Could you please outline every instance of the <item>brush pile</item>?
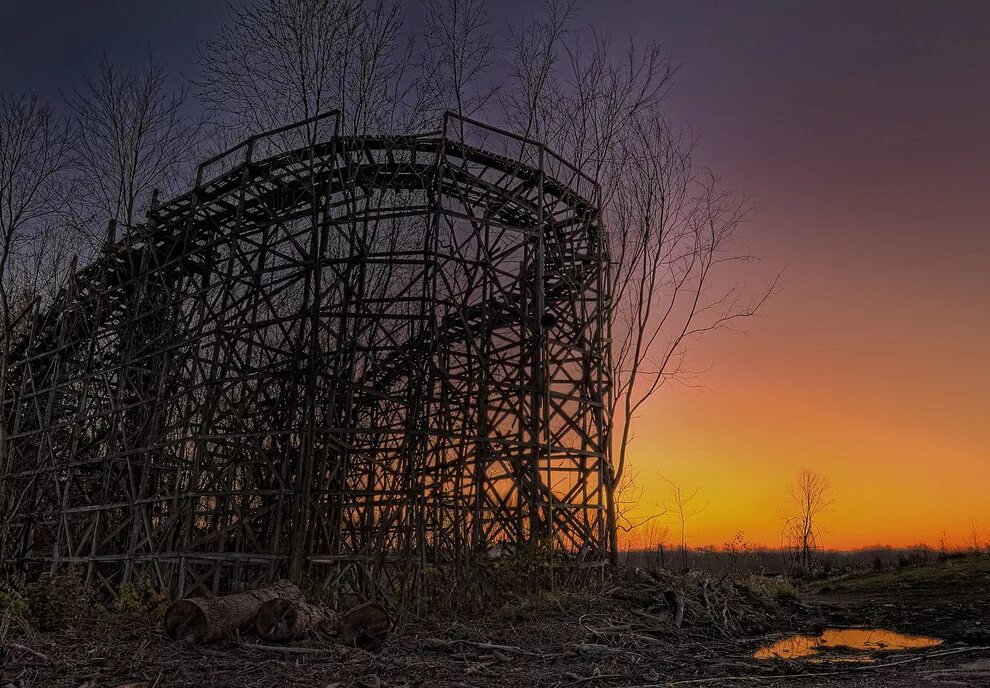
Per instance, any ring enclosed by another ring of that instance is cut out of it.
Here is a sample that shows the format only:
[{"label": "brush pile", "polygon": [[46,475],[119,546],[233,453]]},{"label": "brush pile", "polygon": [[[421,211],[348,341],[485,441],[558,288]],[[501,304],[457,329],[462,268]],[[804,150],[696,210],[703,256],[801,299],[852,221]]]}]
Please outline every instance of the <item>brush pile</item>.
[{"label": "brush pile", "polygon": [[796,591],[789,582],[763,577],[725,575],[717,579],[695,572],[679,575],[664,571],[635,568],[620,571],[606,595],[624,604],[634,616],[655,621],[649,626],[653,634],[699,638],[731,638],[761,633],[780,626],[782,620],[797,613],[800,608]]}]

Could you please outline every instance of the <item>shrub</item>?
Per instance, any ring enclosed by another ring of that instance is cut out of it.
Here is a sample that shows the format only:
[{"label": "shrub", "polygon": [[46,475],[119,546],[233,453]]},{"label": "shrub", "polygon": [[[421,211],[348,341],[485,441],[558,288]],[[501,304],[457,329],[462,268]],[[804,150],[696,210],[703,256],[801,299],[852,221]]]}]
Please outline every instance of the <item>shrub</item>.
[{"label": "shrub", "polygon": [[52,631],[81,615],[88,605],[90,594],[83,581],[80,572],[74,568],[51,575],[47,575],[34,582],[27,584],[16,594],[21,597],[26,608],[26,613],[23,618],[33,627],[41,631]]},{"label": "shrub", "polygon": [[788,601],[796,601],[798,597],[798,589],[788,580],[753,575],[742,580],[741,584],[752,593],[769,601],[783,602]]},{"label": "shrub", "polygon": [[9,617],[19,620],[27,620],[30,614],[28,603],[20,592],[12,589],[0,589],[0,617]]},{"label": "shrub", "polygon": [[122,586],[117,597],[109,611],[110,615],[119,619],[147,621],[158,621],[163,617],[170,601],[167,592],[156,590],[151,577],[148,573],[142,573],[139,577]]}]

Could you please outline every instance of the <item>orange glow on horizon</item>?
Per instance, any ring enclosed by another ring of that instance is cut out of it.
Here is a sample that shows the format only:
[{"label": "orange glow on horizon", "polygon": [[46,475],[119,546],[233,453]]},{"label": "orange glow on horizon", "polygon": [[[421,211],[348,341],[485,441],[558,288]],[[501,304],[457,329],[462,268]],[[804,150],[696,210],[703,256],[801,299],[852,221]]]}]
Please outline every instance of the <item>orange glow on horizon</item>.
[{"label": "orange glow on horizon", "polygon": [[[952,548],[971,544],[974,521],[984,541],[990,541],[990,501],[985,498],[990,481],[990,462],[986,461],[987,426],[980,422],[977,399],[958,401],[964,407],[955,412],[906,389],[842,390],[846,381],[835,371],[810,371],[818,357],[803,362],[799,355],[745,370],[745,355],[755,341],[724,355],[703,378],[708,390],[670,386],[652,401],[637,424],[629,462],[644,493],[632,515],[643,517],[661,510],[670,495],[661,475],[702,491],[697,502],[706,508],[688,522],[687,539],[690,546],[721,546],[742,531],[745,543],[773,548],[779,547],[783,510],[789,506],[789,489],[800,467],[806,466],[828,476],[835,503],[821,518],[824,547],[831,549],[855,549],[878,545],[904,547],[922,543],[935,546],[945,533]],[[669,517],[658,520],[669,528],[668,543],[676,541],[676,528]],[[900,361],[870,359],[868,365],[897,367]],[[628,543],[647,537],[644,531],[627,538]],[[778,375],[790,369],[794,375]]]},{"label": "orange glow on horizon", "polygon": [[[954,246],[955,270],[938,254],[925,254],[921,239],[904,240],[901,255],[878,267],[874,258],[883,253],[883,235],[848,246],[835,247],[825,232],[806,231],[800,244],[774,245],[783,232],[775,223],[800,222],[800,218],[768,218],[767,232],[758,229],[756,253],[767,258],[763,272],[739,277],[758,285],[776,265],[789,265],[781,292],[764,316],[745,322],[744,332],[722,332],[691,346],[690,354],[702,371],[697,387],[668,384],[648,403],[635,423],[629,463],[644,494],[635,515],[655,513],[670,494],[660,475],[700,490],[707,508],[688,523],[688,545],[721,547],[741,530],[746,543],[778,548],[789,488],[802,465],[828,476],[836,503],[821,519],[826,549],[853,549],[879,545],[905,547],[921,543],[936,546],[945,533],[950,548],[969,546],[975,521],[982,541],[990,543],[990,422],[990,365],[990,295],[984,272],[988,253],[977,243],[970,252]],[[672,521],[660,519],[670,528],[668,543],[676,539]]]},{"label": "orange glow on horizon", "polygon": [[[875,545],[937,544],[944,530],[954,548],[969,543],[971,518],[990,541],[990,206],[987,202],[990,105],[985,3],[948,11],[935,3],[914,13],[883,4],[803,4],[792,12],[755,12],[748,5],[700,3],[672,11],[662,3],[638,3],[636,25],[655,28],[682,65],[668,102],[673,120],[692,123],[702,135],[695,158],[756,201],[739,248],[763,260],[746,274],[725,275],[726,282],[758,286],[783,269],[782,291],[762,316],[742,324],[745,333],[721,332],[689,347],[705,389],[666,386],[641,413],[629,459],[644,490],[640,513],[650,513],[666,495],[657,474],[700,488],[709,508],[688,524],[689,544],[721,546],[740,530],[748,543],[778,546],[788,487],[802,465],[827,475],[832,484],[836,504],[822,519],[825,547],[845,549]],[[621,33],[629,18],[603,2],[594,19]]]}]

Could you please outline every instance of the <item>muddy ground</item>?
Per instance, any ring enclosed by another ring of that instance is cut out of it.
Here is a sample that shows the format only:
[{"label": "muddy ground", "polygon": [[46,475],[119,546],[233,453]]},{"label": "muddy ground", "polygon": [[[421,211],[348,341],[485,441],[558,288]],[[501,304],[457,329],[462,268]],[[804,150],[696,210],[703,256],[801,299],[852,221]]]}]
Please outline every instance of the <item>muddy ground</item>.
[{"label": "muddy ground", "polygon": [[[637,600],[648,585],[627,595],[631,586],[622,582],[591,594],[557,592],[528,605],[470,622],[441,623],[410,619],[400,623],[380,653],[344,648],[331,637],[312,638],[286,647],[265,646],[250,636],[204,647],[190,647],[169,641],[157,625],[137,622],[81,621],[58,633],[41,634],[10,624],[0,630],[0,686],[114,687],[131,684],[143,686],[311,686],[336,687],[449,686],[576,687],[601,688],[625,686],[898,686],[931,688],[990,686],[990,558],[965,558],[880,573],[861,574],[810,586],[798,599],[765,599],[724,579],[682,587],[690,599],[682,628],[674,627],[670,608]],[[805,659],[755,660],[754,651],[792,632],[814,634],[827,627],[879,627],[942,639],[938,647],[900,652],[871,652],[867,662],[823,661],[850,658],[841,653]],[[657,581],[655,588],[683,583]]]}]

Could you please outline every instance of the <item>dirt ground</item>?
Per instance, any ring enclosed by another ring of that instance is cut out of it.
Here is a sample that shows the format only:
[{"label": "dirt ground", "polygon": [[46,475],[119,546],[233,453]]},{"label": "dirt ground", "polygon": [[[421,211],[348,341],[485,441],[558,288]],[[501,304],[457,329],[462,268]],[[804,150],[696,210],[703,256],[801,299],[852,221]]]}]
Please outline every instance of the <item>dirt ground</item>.
[{"label": "dirt ground", "polygon": [[[382,651],[376,654],[342,647],[329,637],[313,638],[285,647],[266,646],[250,636],[201,648],[170,642],[157,625],[84,622],[53,636],[11,627],[0,629],[0,687],[68,686],[74,688],[137,686],[307,686],[372,688],[410,686],[603,688],[625,686],[737,686],[862,687],[896,686],[933,688],[990,686],[990,559],[968,558],[830,581],[805,591],[799,600],[761,607],[743,595],[717,597],[717,582],[704,586],[707,613],[689,604],[683,627],[674,628],[668,610],[616,599],[616,590],[598,592],[596,596],[560,594],[548,597],[527,613],[462,623],[400,622]],[[924,650],[876,653],[865,663],[753,659],[754,650],[792,632],[815,633],[827,627],[867,626],[938,637],[943,644]]]}]

